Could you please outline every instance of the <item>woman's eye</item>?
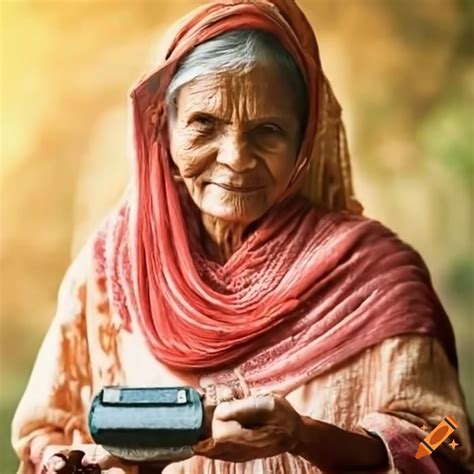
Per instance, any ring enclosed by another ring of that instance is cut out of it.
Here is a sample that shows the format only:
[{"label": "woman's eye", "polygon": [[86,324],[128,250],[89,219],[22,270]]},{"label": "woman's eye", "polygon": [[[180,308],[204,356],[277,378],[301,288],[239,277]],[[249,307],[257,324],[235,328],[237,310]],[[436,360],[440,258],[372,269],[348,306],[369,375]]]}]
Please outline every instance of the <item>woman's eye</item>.
[{"label": "woman's eye", "polygon": [[285,138],[285,134],[283,130],[277,125],[272,123],[266,123],[261,125],[260,125],[251,131],[250,136],[260,144],[275,145],[273,144],[279,143]]},{"label": "woman's eye", "polygon": [[215,127],[215,123],[213,119],[209,117],[205,116],[199,116],[194,119],[193,123],[195,127],[199,130],[207,130],[211,129]]},{"label": "woman's eye", "polygon": [[264,124],[258,127],[258,130],[263,133],[268,134],[281,134],[283,133],[280,127],[274,124],[268,123],[270,124]]}]

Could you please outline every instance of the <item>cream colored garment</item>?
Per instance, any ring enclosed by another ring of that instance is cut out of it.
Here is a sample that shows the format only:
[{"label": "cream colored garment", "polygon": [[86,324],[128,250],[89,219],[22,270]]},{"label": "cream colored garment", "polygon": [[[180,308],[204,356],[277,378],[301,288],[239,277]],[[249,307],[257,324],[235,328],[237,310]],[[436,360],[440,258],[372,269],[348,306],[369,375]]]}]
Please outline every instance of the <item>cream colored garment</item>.
[{"label": "cream colored garment", "polygon": [[[151,356],[137,327],[130,333],[120,329],[120,318],[111,313],[104,290],[104,282],[96,278],[94,270],[89,266],[91,250],[86,247],[70,268],[60,289],[57,312],[39,353],[30,381],[14,417],[12,429],[13,446],[21,460],[20,473],[34,473],[46,445],[90,442],[85,421],[91,398],[103,385],[118,384],[133,386],[167,386],[189,384],[197,387],[205,381],[212,381],[212,374],[204,379],[173,373]],[[467,466],[471,452],[465,408],[456,373],[449,363],[439,343],[425,336],[407,336],[388,339],[344,364],[336,371],[320,376],[288,394],[287,398],[300,414],[323,420],[349,430],[360,426],[381,436],[391,454],[392,472],[404,472],[401,466],[415,462],[416,443],[397,442],[397,431],[423,437],[420,425],[434,426],[446,415],[452,415],[460,425],[455,434],[460,445],[454,452],[449,448],[443,448],[447,457],[460,459]],[[277,473],[315,473],[320,472],[303,459],[286,454],[271,458],[236,464],[198,457],[168,466],[165,473],[234,473],[238,474]],[[431,461],[427,458],[421,466],[428,466],[423,472],[439,472],[428,465]]]}]

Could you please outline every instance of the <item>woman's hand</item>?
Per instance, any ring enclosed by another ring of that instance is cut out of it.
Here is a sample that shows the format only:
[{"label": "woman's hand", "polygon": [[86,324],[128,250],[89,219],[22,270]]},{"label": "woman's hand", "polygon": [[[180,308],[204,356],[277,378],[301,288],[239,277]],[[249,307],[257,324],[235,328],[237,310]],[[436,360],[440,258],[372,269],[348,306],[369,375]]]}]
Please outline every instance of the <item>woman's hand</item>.
[{"label": "woman's hand", "polygon": [[244,399],[221,403],[215,409],[212,419],[212,437],[201,442],[193,447],[195,454],[233,462],[243,462],[255,459],[273,456],[293,449],[297,441],[297,433],[302,422],[300,416],[284,398],[274,395],[256,395]]},{"label": "woman's hand", "polygon": [[118,474],[133,474],[138,473],[138,467],[125,463],[111,455],[100,446],[91,444],[82,444],[75,446],[60,446],[56,445],[48,446],[43,456],[46,461],[43,468],[42,474],[78,474],[82,473],[95,474],[99,474],[104,471],[110,470],[111,473]]}]

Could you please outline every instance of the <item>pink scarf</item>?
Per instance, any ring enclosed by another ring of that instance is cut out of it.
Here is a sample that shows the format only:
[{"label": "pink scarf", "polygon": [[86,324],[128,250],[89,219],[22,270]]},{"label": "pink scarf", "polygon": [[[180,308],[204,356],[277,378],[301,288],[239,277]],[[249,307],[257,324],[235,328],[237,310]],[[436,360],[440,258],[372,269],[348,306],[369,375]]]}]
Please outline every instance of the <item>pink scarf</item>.
[{"label": "pink scarf", "polygon": [[[296,192],[314,159],[313,152],[323,142],[321,124],[325,113],[323,92],[328,84],[320,71],[314,37],[306,20],[292,1],[234,1],[214,2],[189,16],[177,34],[161,67],[139,83],[132,93],[134,112],[136,165],[135,190],[124,207],[110,218],[96,239],[95,261],[104,273],[113,307],[120,314],[126,329],[134,319],[143,332],[150,350],[157,359],[178,370],[203,372],[239,366],[248,383],[287,391],[388,337],[410,333],[428,334],[440,338],[454,364],[456,360],[452,330],[446,315],[433,290],[427,270],[419,256],[382,225],[354,213],[356,201],[351,196],[349,171],[342,165],[333,182],[343,184],[335,194],[326,183],[320,184],[319,213],[311,202]],[[307,133],[290,187],[277,205],[265,215],[241,246],[223,266],[207,260],[198,241],[198,224],[191,205],[181,196],[172,175],[166,133],[166,116],[162,103],[163,94],[180,58],[194,45],[224,31],[244,25],[264,28],[276,34],[292,53],[307,77],[312,105]],[[340,120],[335,137],[339,164],[343,153]]]}]

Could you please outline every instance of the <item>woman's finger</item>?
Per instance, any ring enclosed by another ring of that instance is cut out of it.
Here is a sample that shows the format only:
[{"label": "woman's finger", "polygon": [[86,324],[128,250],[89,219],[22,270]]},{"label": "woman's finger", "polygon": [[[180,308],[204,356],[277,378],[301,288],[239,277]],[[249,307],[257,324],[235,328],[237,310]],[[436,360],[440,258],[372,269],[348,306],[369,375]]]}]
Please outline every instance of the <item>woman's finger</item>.
[{"label": "woman's finger", "polygon": [[246,431],[239,422],[234,420],[226,421],[216,420],[213,424],[212,432],[212,436],[215,440],[224,441],[230,439],[238,439],[243,435],[243,431]]},{"label": "woman's finger", "polygon": [[267,395],[263,396],[253,396],[246,398],[229,402],[223,402],[216,407],[214,415],[216,419],[223,421],[233,420],[237,421],[243,425],[247,425],[263,423],[273,411],[275,407],[275,398],[271,395]]}]

